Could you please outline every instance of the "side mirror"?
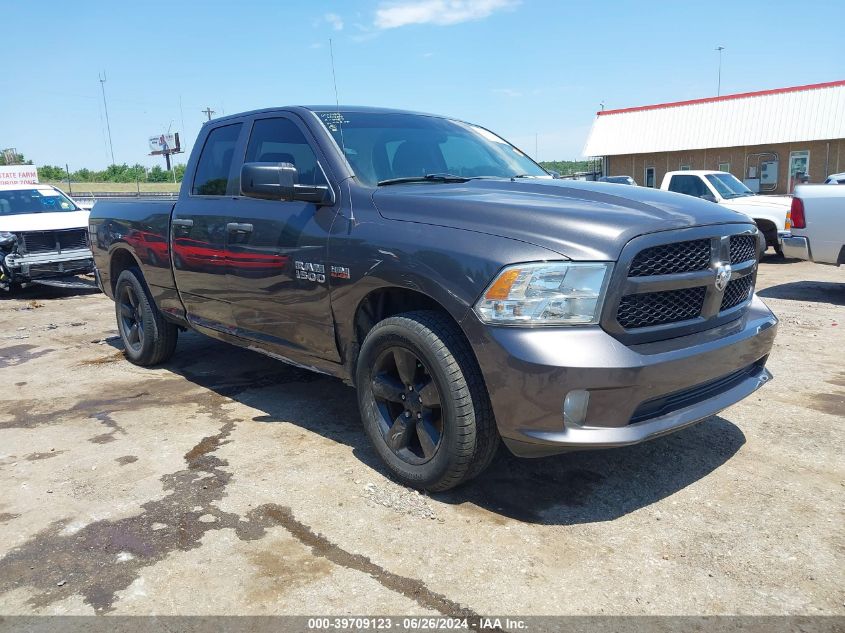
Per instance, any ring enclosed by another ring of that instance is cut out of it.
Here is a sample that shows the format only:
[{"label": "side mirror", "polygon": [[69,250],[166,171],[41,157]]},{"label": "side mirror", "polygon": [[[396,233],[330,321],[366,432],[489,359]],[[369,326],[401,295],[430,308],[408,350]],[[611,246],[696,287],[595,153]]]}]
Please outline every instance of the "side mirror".
[{"label": "side mirror", "polygon": [[278,163],[256,162],[244,164],[241,170],[241,191],[244,196],[261,199],[281,201],[292,201],[296,200],[310,202],[320,205],[330,205],[334,203],[334,192],[329,186],[309,185],[298,185],[298,173],[296,167],[290,163]]},{"label": "side mirror", "polygon": [[701,198],[710,202],[716,203],[717,202],[716,198],[712,193],[702,194]]}]

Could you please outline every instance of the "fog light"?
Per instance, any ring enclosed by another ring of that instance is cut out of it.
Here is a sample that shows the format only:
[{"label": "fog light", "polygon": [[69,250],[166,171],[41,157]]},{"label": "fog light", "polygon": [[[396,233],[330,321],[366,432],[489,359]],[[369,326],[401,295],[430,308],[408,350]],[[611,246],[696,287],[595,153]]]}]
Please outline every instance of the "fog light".
[{"label": "fog light", "polygon": [[584,425],[586,417],[589,401],[589,391],[585,390],[573,390],[568,393],[563,404],[563,412],[564,422],[566,426],[580,427]]}]

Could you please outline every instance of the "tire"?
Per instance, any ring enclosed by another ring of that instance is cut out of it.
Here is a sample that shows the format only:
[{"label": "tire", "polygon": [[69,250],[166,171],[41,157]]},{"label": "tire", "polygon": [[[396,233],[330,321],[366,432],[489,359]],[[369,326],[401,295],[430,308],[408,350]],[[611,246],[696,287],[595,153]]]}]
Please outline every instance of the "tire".
[{"label": "tire", "polygon": [[127,359],[134,364],[142,366],[152,366],[168,360],[174,353],[178,337],[178,327],[165,319],[152,300],[143,281],[142,273],[136,268],[130,268],[120,273],[115,288],[115,307],[118,330],[124,345],[124,353]]},{"label": "tire", "polygon": [[448,490],[480,474],[491,462],[500,443],[486,387],[473,353],[459,328],[445,315],[432,311],[415,311],[388,318],[375,325],[363,341],[356,367],[356,382],[360,412],[365,429],[376,450],[397,480],[410,487],[432,491]]}]

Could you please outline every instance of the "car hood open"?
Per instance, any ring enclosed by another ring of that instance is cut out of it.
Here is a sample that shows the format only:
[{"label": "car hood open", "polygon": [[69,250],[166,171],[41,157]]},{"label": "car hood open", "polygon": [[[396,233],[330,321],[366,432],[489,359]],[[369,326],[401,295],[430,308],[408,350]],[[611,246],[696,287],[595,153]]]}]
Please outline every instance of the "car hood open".
[{"label": "car hood open", "polygon": [[429,183],[383,186],[374,192],[373,201],[384,218],[457,228],[516,239],[549,249],[572,259],[604,261],[616,260],[625,244],[636,236],[661,231],[724,223],[749,223],[748,218],[715,204],[687,196],[641,187],[624,187],[616,184],[553,180],[519,180],[491,179],[452,184],[444,183]]},{"label": "car hood open", "polygon": [[79,211],[72,211],[48,213],[39,213],[4,215],[0,215],[0,231],[13,232],[46,231],[79,228],[87,228],[90,211],[81,210]]}]

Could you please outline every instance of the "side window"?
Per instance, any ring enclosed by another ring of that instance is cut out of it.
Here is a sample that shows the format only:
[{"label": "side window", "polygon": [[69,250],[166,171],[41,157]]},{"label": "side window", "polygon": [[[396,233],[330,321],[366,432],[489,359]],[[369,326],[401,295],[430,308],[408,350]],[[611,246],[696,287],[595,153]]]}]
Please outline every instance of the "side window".
[{"label": "side window", "polygon": [[696,197],[701,197],[709,192],[705,185],[698,176],[675,175],[671,178],[669,186],[669,191],[680,193]]},{"label": "side window", "polygon": [[238,123],[213,129],[208,136],[199,158],[192,188],[192,194],[202,196],[217,196],[226,194],[235,147],[242,125]]},{"label": "side window", "polygon": [[246,152],[245,162],[254,162],[291,163],[297,168],[299,184],[310,185],[328,185],[315,153],[301,131],[290,119],[284,118],[258,119],[254,124]]}]

